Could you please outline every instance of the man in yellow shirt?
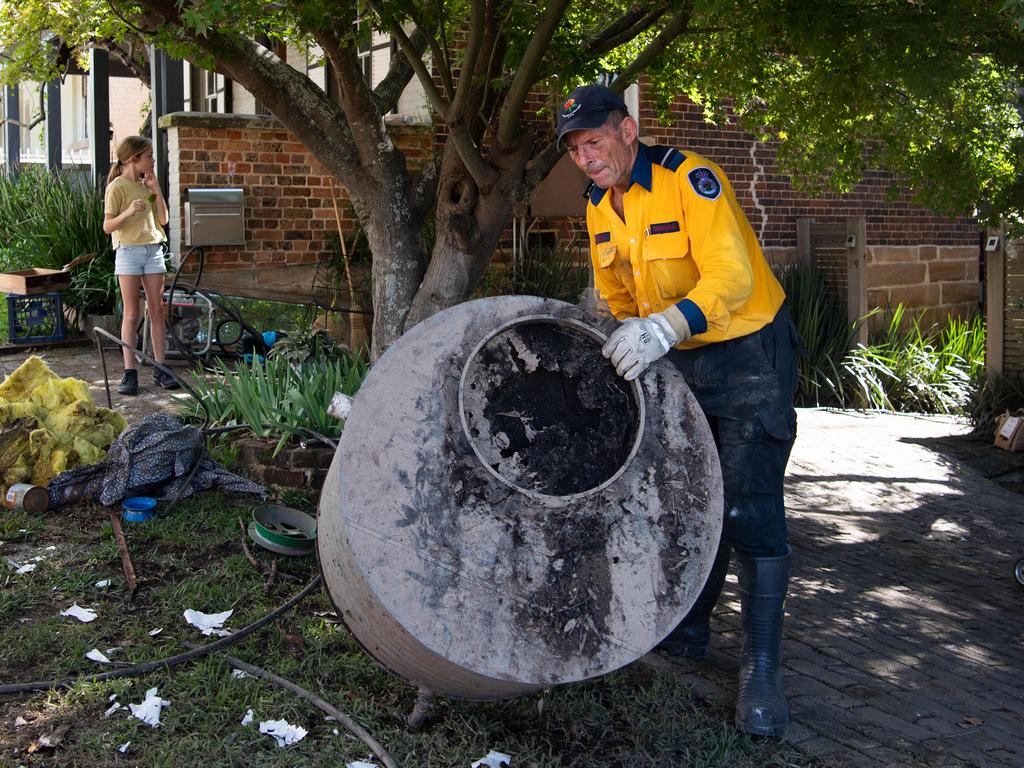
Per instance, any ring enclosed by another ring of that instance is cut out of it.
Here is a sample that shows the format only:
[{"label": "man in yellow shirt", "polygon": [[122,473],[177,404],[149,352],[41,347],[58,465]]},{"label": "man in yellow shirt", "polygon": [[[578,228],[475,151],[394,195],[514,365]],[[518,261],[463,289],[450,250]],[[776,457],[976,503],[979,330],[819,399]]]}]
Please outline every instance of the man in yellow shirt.
[{"label": "man in yellow shirt", "polygon": [[661,146],[650,147],[638,142],[638,127],[618,95],[600,85],[576,88],[560,109],[557,130],[573,161],[591,180],[588,190],[587,220],[596,290],[620,323],[602,350],[626,380],[638,378],[652,362],[664,357],[682,372],[711,426],[722,466],[725,498],[723,536],[709,579],[689,614],[659,647],[667,652],[697,659],[706,658],[711,611],[721,591],[733,548],[737,554],[743,634],[735,724],[740,731],[779,737],[789,724],[788,706],[781,679],[780,648],[790,557],[784,513],[783,478],[796,431],[796,416],[792,402],[797,382],[795,361],[799,341],[784,303],[785,294],[771,270],[727,178],[715,164],[695,154]]}]

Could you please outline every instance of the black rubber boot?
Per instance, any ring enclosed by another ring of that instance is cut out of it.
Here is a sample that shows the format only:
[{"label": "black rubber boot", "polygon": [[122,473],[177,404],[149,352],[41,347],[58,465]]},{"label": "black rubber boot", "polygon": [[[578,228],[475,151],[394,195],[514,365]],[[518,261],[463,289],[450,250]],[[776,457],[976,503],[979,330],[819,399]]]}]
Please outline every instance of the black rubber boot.
[{"label": "black rubber boot", "polygon": [[706,658],[710,634],[710,616],[723,588],[730,560],[731,548],[729,544],[723,542],[718,548],[711,572],[698,598],[686,616],[655,649],[672,656],[683,657],[695,660],[702,660]]},{"label": "black rubber boot", "polygon": [[778,557],[756,558],[737,553],[739,582],[741,598],[743,642],[740,660],[739,685],[735,718],[736,728],[743,733],[765,736],[783,736],[789,723],[788,703],[783,688],[780,654],[785,599],[787,593],[791,551],[787,546],[787,554]]}]

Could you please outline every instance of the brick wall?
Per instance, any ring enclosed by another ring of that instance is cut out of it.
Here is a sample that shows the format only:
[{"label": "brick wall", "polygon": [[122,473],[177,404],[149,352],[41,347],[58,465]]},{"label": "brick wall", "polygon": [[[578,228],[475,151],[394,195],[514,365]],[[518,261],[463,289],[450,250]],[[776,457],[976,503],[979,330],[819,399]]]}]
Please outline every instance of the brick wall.
[{"label": "brick wall", "polygon": [[[769,258],[781,264],[796,259],[797,219],[811,217],[818,221],[841,221],[849,217],[865,217],[869,307],[902,301],[912,309],[927,310],[939,320],[945,313],[966,314],[978,308],[978,227],[972,218],[944,219],[914,204],[906,194],[892,201],[887,195],[893,180],[889,174],[871,171],[850,195],[829,194],[815,199],[797,193],[777,166],[773,144],[754,141],[735,125],[712,126],[704,122],[700,108],[682,99],[675,103],[672,123],[661,124],[652,109],[640,109],[641,137],[700,153],[724,168]],[[180,113],[164,117],[160,123],[169,128],[172,249],[182,251],[183,190],[188,187],[241,186],[245,191],[247,224],[246,245],[206,249],[209,275],[231,271],[231,282],[263,291],[284,290],[307,293],[315,263],[330,254],[328,235],[336,232],[329,177],[308,151],[273,119],[251,116]],[[444,137],[432,135],[430,127],[395,124],[390,127],[396,143],[408,150],[413,164],[435,151]],[[583,219],[529,219],[530,231],[581,232]],[[512,224],[500,242],[497,261],[506,261],[512,249]],[[354,223],[346,217],[342,227],[348,232]]]},{"label": "brick wall", "polygon": [[[170,236],[172,253],[184,253],[185,189],[230,187],[243,189],[245,204],[245,245],[204,247],[205,265],[210,274],[203,279],[203,285],[231,286],[252,291],[292,293],[297,300],[309,294],[316,263],[330,255],[332,235],[336,243],[338,228],[332,193],[332,178],[304,146],[271,117],[226,114],[174,113],[161,118],[160,126],[168,128]],[[407,148],[411,165],[429,153],[431,145],[430,129],[407,125],[394,125],[391,132],[396,143]],[[344,188],[336,187],[338,212],[347,237],[355,224]]]},{"label": "brick wall", "polygon": [[974,219],[964,217],[953,219],[938,216],[912,202],[907,192],[891,201],[887,193],[893,182],[892,174],[870,171],[849,195],[827,194],[817,198],[802,195],[792,188],[789,177],[781,173],[776,164],[776,152],[772,143],[755,141],[736,125],[714,126],[704,122],[702,109],[680,98],[672,107],[674,118],[670,124],[661,124],[653,109],[640,109],[640,136],[701,154],[720,165],[728,176],[763,246],[770,248],[796,248],[796,219],[807,217],[820,221],[838,221],[851,216],[865,216],[867,228],[867,245],[901,246],[936,245],[977,246],[978,226]]}]

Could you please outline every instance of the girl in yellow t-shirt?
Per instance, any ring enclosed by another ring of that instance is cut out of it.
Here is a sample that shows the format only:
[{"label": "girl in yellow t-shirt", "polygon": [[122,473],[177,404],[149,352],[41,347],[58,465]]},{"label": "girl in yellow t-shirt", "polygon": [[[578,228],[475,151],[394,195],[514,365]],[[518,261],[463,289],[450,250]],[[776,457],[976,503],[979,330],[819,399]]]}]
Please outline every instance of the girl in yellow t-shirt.
[{"label": "girl in yellow t-shirt", "polygon": [[[137,395],[138,379],[134,350],[137,340],[136,331],[140,317],[139,289],[141,284],[145,292],[154,356],[157,362],[164,363],[166,334],[162,308],[165,270],[163,244],[166,238],[162,228],[169,221],[168,209],[155,174],[151,139],[139,136],[129,136],[118,144],[116,162],[109,173],[105,198],[103,231],[111,236],[115,252],[115,273],[118,278],[124,307],[121,330],[125,371],[117,390],[120,394]],[[155,385],[174,390],[178,385],[172,377],[157,368],[154,373]]]}]

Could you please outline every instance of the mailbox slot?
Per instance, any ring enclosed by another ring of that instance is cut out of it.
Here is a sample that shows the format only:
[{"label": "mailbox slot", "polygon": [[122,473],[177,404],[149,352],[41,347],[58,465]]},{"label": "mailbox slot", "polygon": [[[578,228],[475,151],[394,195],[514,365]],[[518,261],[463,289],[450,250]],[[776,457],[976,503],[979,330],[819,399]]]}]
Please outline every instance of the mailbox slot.
[{"label": "mailbox slot", "polygon": [[186,190],[185,215],[185,246],[240,245],[245,243],[244,208],[244,199],[243,190],[239,188],[222,188],[218,189],[190,189]]}]

